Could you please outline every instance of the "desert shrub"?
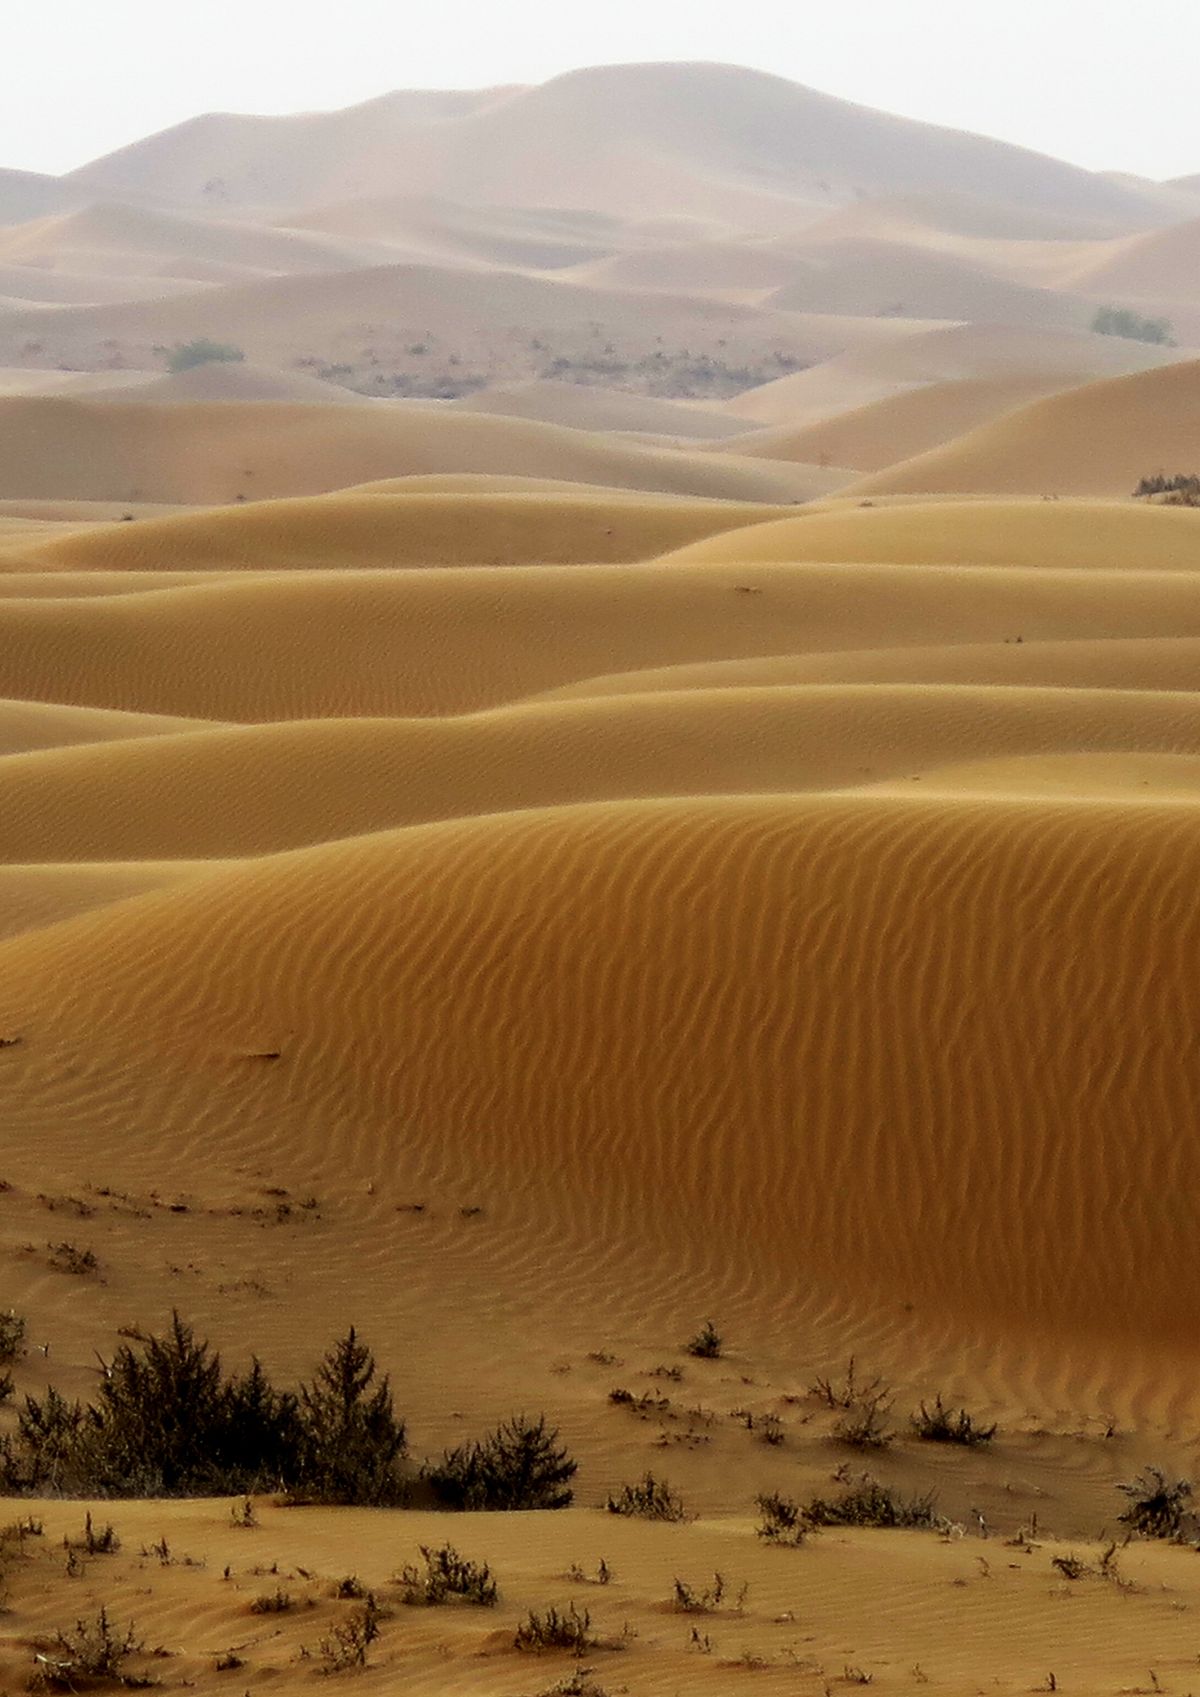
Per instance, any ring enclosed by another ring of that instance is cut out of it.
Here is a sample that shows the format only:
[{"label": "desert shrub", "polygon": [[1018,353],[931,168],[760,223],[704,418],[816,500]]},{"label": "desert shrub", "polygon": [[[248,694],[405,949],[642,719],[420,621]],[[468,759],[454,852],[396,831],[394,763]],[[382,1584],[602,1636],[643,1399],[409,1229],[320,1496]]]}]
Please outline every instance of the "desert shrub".
[{"label": "desert shrub", "polygon": [[542,1613],[531,1610],[517,1628],[514,1638],[514,1645],[517,1650],[527,1652],[554,1650],[567,1650],[579,1655],[595,1645],[590,1633],[590,1613],[586,1610],[580,1612],[572,1602],[565,1611],[551,1606]]},{"label": "desert shrub", "polygon": [[1160,472],[1141,479],[1133,492],[1135,498],[1153,499],[1161,497],[1161,504],[1195,507],[1200,505],[1200,476],[1193,474],[1176,474],[1169,477]]},{"label": "desert shrub", "polygon": [[0,1314],[0,1364],[8,1365],[18,1360],[24,1352],[24,1345],[27,1327],[25,1319],[10,1310],[7,1314]]},{"label": "desert shrub", "polygon": [[755,1501],[762,1517],[756,1533],[760,1538],[781,1546],[798,1547],[805,1542],[811,1529],[803,1511],[797,1503],[776,1493],[765,1493],[758,1496]]},{"label": "desert shrub", "polygon": [[839,1498],[832,1500],[815,1497],[801,1510],[808,1526],[863,1526],[885,1528],[930,1528],[939,1524],[932,1493],[906,1499],[869,1477],[864,1477]]},{"label": "desert shrub", "polygon": [[97,1527],[90,1512],[85,1515],[85,1525],[82,1533],[77,1540],[64,1539],[65,1548],[79,1550],[89,1555],[108,1554],[117,1553],[121,1547],[120,1540],[112,1524],[107,1522],[103,1527]]},{"label": "desert shrub", "polygon": [[81,1277],[91,1276],[98,1271],[99,1263],[95,1252],[89,1247],[82,1247],[70,1241],[62,1241],[47,1245],[49,1263],[55,1270]]},{"label": "desert shrub", "polygon": [[388,1377],[384,1376],[372,1391],[377,1369],[371,1350],[359,1342],[354,1327],[331,1347],[310,1384],[301,1387],[299,1403],[300,1439],[299,1478],[303,1488],[326,1502],[367,1505],[396,1503],[405,1490],[397,1465],[406,1451],[406,1424],[395,1416]]},{"label": "desert shrub", "polygon": [[685,1509],[682,1501],[665,1480],[658,1480],[648,1471],[638,1482],[623,1485],[617,1496],[609,1495],[606,1505],[608,1512],[618,1515],[676,1522],[685,1519]]},{"label": "desert shrub", "polygon": [[700,1329],[685,1345],[688,1354],[701,1359],[717,1359],[722,1355],[723,1338],[710,1320],[706,1320]]},{"label": "desert shrub", "polygon": [[335,1584],[333,1595],[340,1600],[359,1600],[365,1598],[368,1590],[356,1575],[346,1575]]},{"label": "desert shrub", "polygon": [[[713,1613],[720,1609],[727,1595],[727,1583],[721,1572],[715,1572],[711,1586],[700,1588],[676,1577],[673,1581],[674,1592],[673,1605],[676,1611],[693,1614]],[[744,1583],[740,1588],[734,1605],[739,1609],[743,1606],[748,1588]]]},{"label": "desert shrub", "polygon": [[884,1449],[893,1442],[894,1432],[888,1421],[891,1405],[877,1395],[851,1404],[833,1425],[831,1436],[839,1442],[858,1449]]},{"label": "desert shrub", "polygon": [[149,1681],[135,1678],[126,1672],[125,1663],[143,1648],[132,1624],[121,1631],[110,1619],[106,1607],[102,1604],[93,1618],[78,1620],[71,1629],[58,1632],[49,1652],[35,1654],[34,1688],[75,1693],[91,1684],[109,1683],[124,1686],[146,1686]]},{"label": "desert shrub", "polygon": [[964,1408],[955,1412],[946,1406],[939,1393],[930,1408],[923,1401],[911,1419],[911,1424],[917,1437],[925,1441],[975,1447],[990,1443],[998,1429],[995,1423],[988,1425],[979,1422]]},{"label": "desert shrub", "polygon": [[249,1606],[249,1612],[256,1615],[276,1614],[289,1612],[296,1606],[290,1594],[277,1587],[274,1592],[262,1594],[253,1599]]},{"label": "desert shrub", "polygon": [[497,1585],[488,1565],[473,1562],[463,1557],[448,1543],[435,1550],[421,1545],[420,1550],[424,1565],[423,1571],[415,1565],[405,1566],[400,1575],[404,1603],[437,1606],[456,1596],[475,1606],[493,1607],[498,1599]]},{"label": "desert shrub", "polygon": [[1121,337],[1159,345],[1173,345],[1172,328],[1170,321],[1164,318],[1144,318],[1129,309],[1107,306],[1099,308],[1091,322],[1091,329],[1096,333]]},{"label": "desert shrub", "polygon": [[176,345],[168,355],[167,363],[169,372],[178,373],[208,363],[230,363],[243,361],[245,357],[244,351],[235,345],[220,343],[201,336],[189,342]]},{"label": "desert shrub", "polygon": [[856,1404],[873,1400],[881,1402],[890,1394],[886,1382],[878,1376],[866,1381],[860,1381],[857,1376],[855,1357],[851,1356],[841,1378],[818,1376],[809,1388],[809,1394],[831,1409],[849,1410]]},{"label": "desert shrub", "polygon": [[342,1620],[336,1623],[318,1645],[324,1672],[332,1674],[364,1667],[372,1644],[378,1639],[380,1632],[380,1613],[374,1594],[367,1593],[365,1600]]},{"label": "desert shrub", "polygon": [[[375,1360],[352,1330],[332,1346],[313,1379],[299,1394],[275,1391],[257,1359],[244,1375],[224,1375],[219,1357],[175,1312],[166,1333],[123,1344],[106,1368],[94,1404],[69,1403],[53,1388],[41,1399],[26,1397],[15,1431],[0,1438],[0,1482],[8,1491],[54,1489],[119,1496],[239,1493],[280,1486],[332,1502],[376,1504],[397,1501],[402,1491],[397,1464],[404,1451],[404,1425],[394,1414],[387,1378],[374,1387]],[[242,1524],[255,1524],[249,1498]]]},{"label": "desert shrub", "polygon": [[1170,1481],[1158,1467],[1147,1467],[1134,1481],[1116,1486],[1129,1499],[1129,1507],[1118,1517],[1120,1522],[1143,1536],[1164,1539],[1178,1538],[1182,1533],[1185,1520],[1190,1513],[1193,1490],[1191,1483],[1185,1480]]},{"label": "desert shrub", "polygon": [[1073,1554],[1051,1557],[1051,1564],[1066,1580],[1075,1581],[1090,1574],[1092,1570],[1082,1559]]},{"label": "desert shrub", "polygon": [[577,1464],[559,1443],[557,1429],[548,1429],[543,1415],[536,1422],[522,1415],[504,1423],[482,1441],[467,1444],[445,1453],[440,1463],[426,1469],[426,1477],[437,1498],[446,1507],[457,1510],[499,1510],[556,1509],[568,1507],[574,1497],[569,1483],[577,1471]]}]

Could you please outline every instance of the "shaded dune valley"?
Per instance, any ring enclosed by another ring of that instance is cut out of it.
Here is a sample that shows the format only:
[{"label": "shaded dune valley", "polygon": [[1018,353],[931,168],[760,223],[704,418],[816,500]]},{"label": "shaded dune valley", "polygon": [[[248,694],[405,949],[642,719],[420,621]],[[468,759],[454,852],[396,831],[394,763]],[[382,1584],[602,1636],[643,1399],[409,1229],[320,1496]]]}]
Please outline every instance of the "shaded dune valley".
[{"label": "shaded dune valley", "polygon": [[752,71],[684,65],[608,67],[525,88],[415,95],[298,119],[203,118],[58,178],[0,172],[0,1470],[0,1690],[411,1693],[416,1697],[675,1697],[675,1693],[1183,1693],[1200,1688],[1197,1195],[1200,1191],[1200,313],[1197,182],[1096,175],[1007,145],[874,113]]}]

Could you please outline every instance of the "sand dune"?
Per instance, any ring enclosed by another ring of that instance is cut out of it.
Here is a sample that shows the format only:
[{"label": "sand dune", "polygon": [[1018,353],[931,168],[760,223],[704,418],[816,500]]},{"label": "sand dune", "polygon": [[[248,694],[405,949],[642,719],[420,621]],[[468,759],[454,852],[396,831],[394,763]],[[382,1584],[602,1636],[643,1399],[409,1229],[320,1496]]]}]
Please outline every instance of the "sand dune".
[{"label": "sand dune", "polygon": [[37,864],[0,866],[0,939],[35,931],[153,890],[179,886],[193,876],[213,868],[204,862],[195,867],[178,860],[154,864],[150,862],[56,866],[41,859]]},{"label": "sand dune", "polygon": [[1058,292],[1002,277],[963,257],[892,240],[849,238],[806,249],[806,261],[796,268],[790,280],[767,297],[768,304],[783,310],[812,312],[847,311],[853,313],[1004,323],[1041,328],[1082,328],[1089,316],[1086,304]]},{"label": "sand dune", "polygon": [[1191,464],[1200,448],[1200,363],[1191,361],[1108,381],[1092,383],[1039,400],[929,452],[858,482],[852,492],[1022,492],[1045,495],[1129,495],[1142,477],[1160,470],[1179,471]]},{"label": "sand dune", "polygon": [[746,424],[722,411],[584,384],[534,380],[516,384],[497,385],[455,402],[460,409],[536,419],[582,429],[633,432],[719,441],[737,435],[748,428]]},{"label": "sand dune", "polygon": [[1036,397],[1072,385],[1060,375],[1031,373],[975,378],[925,384],[797,428],[781,424],[739,436],[736,453],[875,471],[937,446]]},{"label": "sand dune", "polygon": [[[1194,1021],[1195,809],[1171,805],[744,798],[643,803],[498,816],[308,850],[122,904],[6,943],[0,951],[0,1027],[25,1041],[5,1053],[9,1123],[71,1164],[103,1138],[118,1185],[161,1150],[197,1138],[220,1166],[307,1143],[307,1160],[412,1188],[452,1173],[527,1196],[547,1272],[597,1210],[647,1255],[709,1281],[755,1279],[762,1295],[815,1279],[889,1304],[898,1290],[936,1319],[1057,1333],[1074,1327],[1183,1345],[1195,1323],[1198,1295],[1181,1275],[1190,1225],[1158,1209],[1158,1165],[1131,1158],[1130,1124],[1157,1140],[1182,1185],[1191,1184],[1189,1032]],[[931,1052],[921,1036],[944,999],[953,998],[956,1041]],[[562,1056],[593,1085],[565,1120]],[[247,1054],[279,1048],[284,1066],[248,1072]],[[987,1175],[988,1229],[965,1198]],[[756,1125],[752,1170],[734,1152],[747,1122]],[[1057,939],[1052,971],[1041,943],[1048,927]],[[1120,1249],[1096,1261],[1094,1232]],[[866,1034],[890,1031],[886,1058]],[[736,1191],[712,1175],[742,1172]]]},{"label": "sand dune", "polygon": [[417,473],[460,471],[550,475],[590,483],[755,501],[790,501],[826,492],[841,480],[816,471],[624,443],[539,422],[445,410],[248,402],[198,403],[167,408],[151,403],[20,397],[0,400],[0,490],[9,497],[197,503],[263,499],[329,490],[368,480]]},{"label": "sand dune", "polygon": [[300,371],[286,371],[242,361],[211,361],[177,372],[137,374],[121,373],[119,385],[105,390],[102,380],[86,391],[94,399],[165,403],[245,401],[324,405],[370,405],[369,397]]},{"label": "sand dune", "polygon": [[737,502],[700,502],[629,495],[617,500],[601,488],[584,493],[556,492],[553,501],[532,493],[407,493],[403,479],[385,488],[198,512],[74,532],[24,547],[14,542],[0,558],[14,573],[69,571],[142,574],[141,589],[168,581],[192,581],[202,572],[252,572],[418,565],[499,565],[637,560],[716,532],[735,529],[776,517],[778,508]]},{"label": "sand dune", "polygon": [[1104,755],[1200,756],[1198,698],[1187,693],[951,686],[897,686],[730,687],[551,703],[454,719],[325,721],[210,731],[13,756],[0,762],[0,792],[7,800],[0,826],[0,861],[105,861],[258,855],[402,825],[578,802],[678,796],[837,789],[895,781],[936,783],[939,769],[994,760],[997,766]]},{"label": "sand dune", "polygon": [[1200,260],[1200,219],[1194,219],[1159,230],[1128,236],[1105,244],[1069,275],[1070,286],[1086,293],[1120,299],[1148,298],[1161,304],[1175,299],[1195,305],[1197,265]]},{"label": "sand dune", "polygon": [[632,180],[642,211],[745,218],[768,210],[828,208],[861,193],[964,192],[1075,215],[1153,221],[1160,208],[1154,189],[1121,184],[1010,145],[873,112],[758,71],[711,64],[614,65],[570,72],[535,88],[424,96],[401,92],[337,113],[278,120],[209,115],[145,140],[73,173],[67,181],[93,193],[150,193],[185,202],[293,205],[389,192],[395,157],[404,153],[408,191],[520,204],[627,211]]},{"label": "sand dune", "polygon": [[716,561],[668,557],[655,567],[606,566],[495,568],[458,567],[452,572],[305,572],[299,579],[286,573],[147,593],[69,600],[0,600],[0,690],[4,695],[155,713],[243,721],[331,716],[408,716],[473,711],[599,674],[714,659],[940,643],[1195,636],[1200,633],[1200,612],[1191,571],[952,565],[789,564],[737,559],[741,544]]},{"label": "sand dune", "polygon": [[894,339],[874,348],[853,349],[821,366],[791,374],[732,398],[726,405],[735,415],[767,424],[802,425],[930,383],[1035,373],[1065,377],[1068,383],[1152,369],[1184,358],[1178,351],[1082,331],[1069,332],[984,324],[968,324],[939,328]]}]

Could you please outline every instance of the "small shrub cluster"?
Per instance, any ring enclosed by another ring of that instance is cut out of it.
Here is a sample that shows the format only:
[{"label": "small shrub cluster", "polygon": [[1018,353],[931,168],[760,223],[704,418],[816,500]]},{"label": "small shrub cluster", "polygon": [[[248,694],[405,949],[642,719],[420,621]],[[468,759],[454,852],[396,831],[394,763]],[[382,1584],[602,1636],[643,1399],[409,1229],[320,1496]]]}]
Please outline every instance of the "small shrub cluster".
[{"label": "small shrub cluster", "polygon": [[661,1521],[677,1522],[685,1519],[685,1509],[682,1501],[665,1480],[658,1480],[648,1471],[638,1482],[624,1485],[616,1496],[609,1495],[606,1506],[609,1513]]},{"label": "small shrub cluster", "polygon": [[723,1346],[723,1339],[711,1320],[706,1320],[700,1329],[685,1345],[687,1353],[695,1358],[712,1360],[721,1357]]},{"label": "small shrub cluster", "polygon": [[857,1449],[884,1449],[893,1442],[895,1434],[889,1422],[891,1403],[881,1395],[873,1395],[851,1403],[834,1424],[831,1434],[836,1441]]},{"label": "small shrub cluster", "polygon": [[419,1547],[424,1569],[411,1565],[405,1566],[400,1576],[404,1602],[409,1605],[439,1606],[453,1597],[459,1597],[469,1604],[485,1607],[494,1606],[498,1599],[497,1584],[488,1565],[473,1562],[463,1557],[448,1543],[435,1550],[425,1546]]},{"label": "small shrub cluster", "polygon": [[966,1409],[952,1410],[946,1406],[939,1393],[930,1408],[922,1401],[917,1412],[911,1418],[911,1424],[917,1437],[925,1441],[976,1447],[989,1443],[996,1435],[998,1425],[978,1422]]},{"label": "small shrub cluster", "polygon": [[374,1595],[368,1592],[363,1603],[349,1612],[344,1619],[336,1623],[318,1644],[325,1674],[335,1674],[365,1667],[370,1647],[380,1636],[380,1612]]},{"label": "small shrub cluster", "polygon": [[146,1687],[150,1680],[133,1676],[125,1669],[128,1660],[140,1652],[143,1647],[132,1624],[122,1630],[110,1620],[106,1607],[102,1605],[94,1617],[78,1620],[72,1628],[58,1632],[52,1645],[46,1652],[36,1652],[32,1689],[74,1693],[93,1685],[107,1684],[128,1687]]},{"label": "small shrub cluster", "polygon": [[558,1441],[558,1431],[547,1427],[544,1416],[535,1421],[521,1415],[501,1425],[485,1439],[446,1452],[440,1463],[426,1469],[425,1476],[440,1504],[451,1509],[492,1511],[566,1508],[573,1499],[570,1483],[578,1467]]},{"label": "small shrub cluster", "polygon": [[245,357],[244,351],[235,345],[220,343],[205,337],[200,337],[186,343],[178,344],[172,349],[167,358],[168,371],[178,373],[208,363],[225,363],[242,362]]},{"label": "small shrub cluster", "polygon": [[1118,1517],[1120,1522],[1142,1536],[1160,1539],[1178,1539],[1183,1535],[1185,1524],[1191,1514],[1193,1487],[1188,1480],[1170,1480],[1158,1467],[1147,1467],[1134,1481],[1117,1485],[1117,1489],[1127,1497],[1130,1506]]},{"label": "small shrub cluster", "polygon": [[1106,306],[1097,310],[1090,327],[1095,333],[1121,337],[1158,345],[1174,346],[1171,322],[1164,318],[1145,318],[1128,309]]},{"label": "small shrub cluster", "polygon": [[1157,499],[1161,504],[1194,507],[1200,506],[1200,476],[1193,474],[1176,474],[1169,477],[1160,472],[1141,479],[1133,492],[1134,498]]},{"label": "small shrub cluster", "polygon": [[863,1526],[881,1528],[931,1528],[939,1524],[932,1493],[905,1499],[868,1476],[864,1477],[837,1499],[814,1498],[800,1511],[809,1527]]},{"label": "small shrub cluster", "polygon": [[812,1527],[799,1503],[775,1493],[766,1493],[758,1495],[756,1502],[761,1518],[756,1534],[764,1540],[781,1546],[798,1547],[805,1542]]},{"label": "small shrub cluster", "polygon": [[580,1656],[596,1645],[590,1632],[591,1618],[588,1610],[579,1611],[572,1602],[565,1611],[551,1606],[542,1613],[531,1610],[517,1629],[514,1638],[514,1646],[519,1652],[534,1652],[553,1650],[565,1650]]}]

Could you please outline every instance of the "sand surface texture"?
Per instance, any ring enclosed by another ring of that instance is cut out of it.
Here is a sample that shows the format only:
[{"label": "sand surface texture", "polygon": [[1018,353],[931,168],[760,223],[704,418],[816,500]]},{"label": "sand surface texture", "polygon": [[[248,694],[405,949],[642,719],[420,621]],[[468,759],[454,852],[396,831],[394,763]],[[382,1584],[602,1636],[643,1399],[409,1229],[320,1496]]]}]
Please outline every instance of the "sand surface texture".
[{"label": "sand surface texture", "polygon": [[[27,1321],[0,1427],[13,1440],[27,1395],[95,1399],[105,1363],[182,1313],[240,1371],[252,1358],[293,1386],[352,1323],[372,1347],[408,1425],[409,1507],[296,1505],[265,1479],[249,1498],[14,1499],[0,1519],[0,1689],[17,1691],[101,1605],[139,1639],[124,1672],[206,1694],[313,1691],[369,1588],[383,1612],[356,1690],[430,1697],[675,1697],[679,1693],[1182,1693],[1200,1689],[1196,1541],[1133,1536],[1121,1487],[1150,1465],[1181,1481],[1196,1469],[1200,1041],[1200,510],[1133,492],[1145,476],[1200,474],[1200,182],[1107,177],[721,66],[628,66],[574,73],[536,88],[392,95],[340,114],[200,118],[59,179],[0,171],[0,1241],[8,1306]],[[420,1465],[513,1415],[545,1413],[579,1464],[572,1507],[538,1512],[435,1512]],[[921,1529],[830,1525],[791,1549],[760,1536],[760,1494],[834,1498],[864,1476],[936,1503]],[[399,1572],[445,1542],[495,1570],[495,1608],[409,1606]],[[521,1620],[550,1606],[589,1613],[588,1644],[535,1655],[514,1647]],[[997,1432],[978,1446],[922,1442],[909,1415],[939,1394]],[[613,1515],[606,1499],[651,1471],[682,1499],[672,1521]],[[885,1441],[853,1442],[845,1423],[874,1396]],[[710,1359],[686,1348],[707,1318],[723,1336]]]}]

